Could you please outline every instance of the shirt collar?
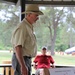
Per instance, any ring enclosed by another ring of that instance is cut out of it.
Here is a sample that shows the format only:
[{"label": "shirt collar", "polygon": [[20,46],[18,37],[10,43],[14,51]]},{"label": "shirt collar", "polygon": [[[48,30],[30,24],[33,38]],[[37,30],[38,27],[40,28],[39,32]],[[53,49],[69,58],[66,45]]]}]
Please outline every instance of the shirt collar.
[{"label": "shirt collar", "polygon": [[29,23],[26,19],[24,19],[28,26],[33,30],[33,25]]}]

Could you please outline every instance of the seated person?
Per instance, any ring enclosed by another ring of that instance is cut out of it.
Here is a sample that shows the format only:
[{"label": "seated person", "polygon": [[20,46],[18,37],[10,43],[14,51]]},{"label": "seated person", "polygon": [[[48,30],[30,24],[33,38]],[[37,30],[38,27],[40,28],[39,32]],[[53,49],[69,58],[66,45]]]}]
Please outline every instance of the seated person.
[{"label": "seated person", "polygon": [[[42,54],[41,55],[37,55],[34,60],[33,62],[36,64],[34,65],[35,69],[37,69],[36,73],[34,74],[36,75],[40,75],[40,69],[47,68],[48,69],[52,67],[53,68],[54,68],[54,61],[52,57],[52,56],[46,54],[47,50],[46,46],[45,48],[44,46],[42,49]],[[52,63],[52,66],[51,65]]]}]

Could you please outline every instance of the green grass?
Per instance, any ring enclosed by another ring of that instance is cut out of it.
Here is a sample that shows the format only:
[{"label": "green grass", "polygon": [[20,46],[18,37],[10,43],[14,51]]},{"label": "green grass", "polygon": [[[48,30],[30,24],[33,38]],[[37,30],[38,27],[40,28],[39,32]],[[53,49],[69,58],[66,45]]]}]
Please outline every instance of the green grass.
[{"label": "green grass", "polygon": [[[53,57],[54,58],[55,64],[68,65],[75,65],[75,56],[69,55],[61,55],[57,54],[51,57]],[[11,61],[12,55],[12,53],[10,52],[0,52],[0,63],[1,65],[3,61]]]},{"label": "green grass", "polygon": [[[75,66],[75,56],[69,55],[63,55],[57,54],[53,56],[52,56],[55,62],[55,65],[62,65],[60,66],[64,65],[62,66],[67,65],[71,65]],[[2,62],[5,61],[11,61],[12,55],[12,53],[10,52],[0,52],[0,64],[4,63]],[[0,74],[2,72],[0,68]],[[34,69],[32,71],[36,71]],[[33,73],[34,73],[35,72],[33,72]]]},{"label": "green grass", "polygon": [[8,52],[0,52],[0,64],[4,63],[2,62],[5,61],[11,61],[12,55],[12,53]]},{"label": "green grass", "polygon": [[75,67],[75,56],[69,55],[58,55],[60,54],[53,56],[54,60],[55,60],[55,64],[62,65],[74,65]]},{"label": "green grass", "polygon": [[[11,61],[12,55],[12,53],[8,52],[0,52],[0,64],[1,64],[5,61]],[[3,73],[3,68],[0,68],[0,73]]]}]

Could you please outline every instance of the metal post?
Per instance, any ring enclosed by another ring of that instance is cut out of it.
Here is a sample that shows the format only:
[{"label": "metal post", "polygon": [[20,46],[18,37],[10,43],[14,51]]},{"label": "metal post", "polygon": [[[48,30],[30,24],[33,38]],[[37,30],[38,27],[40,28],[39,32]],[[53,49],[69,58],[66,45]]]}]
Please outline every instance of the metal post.
[{"label": "metal post", "polygon": [[22,14],[23,11],[24,13],[25,9],[25,0],[20,0],[21,5],[21,19],[22,21],[25,16],[25,14]]}]

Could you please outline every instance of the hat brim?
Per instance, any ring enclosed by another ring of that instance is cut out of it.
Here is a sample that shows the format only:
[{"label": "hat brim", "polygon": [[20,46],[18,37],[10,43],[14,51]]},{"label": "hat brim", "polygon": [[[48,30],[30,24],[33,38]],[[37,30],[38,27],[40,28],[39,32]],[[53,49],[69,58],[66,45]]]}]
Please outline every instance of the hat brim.
[{"label": "hat brim", "polygon": [[33,11],[24,11],[26,12],[22,12],[21,14],[32,13],[37,13],[39,15],[43,15],[43,12],[39,11],[31,12]]}]

